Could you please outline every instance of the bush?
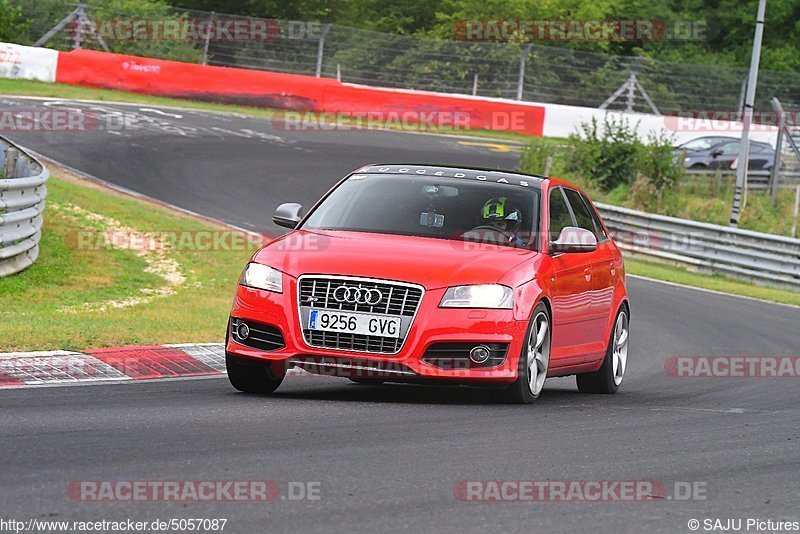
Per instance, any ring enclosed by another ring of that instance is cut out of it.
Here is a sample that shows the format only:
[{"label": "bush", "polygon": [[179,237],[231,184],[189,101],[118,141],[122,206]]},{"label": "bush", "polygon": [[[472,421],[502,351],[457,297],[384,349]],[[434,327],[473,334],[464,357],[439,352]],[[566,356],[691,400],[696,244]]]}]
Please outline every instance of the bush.
[{"label": "bush", "polygon": [[617,120],[606,117],[601,125],[597,120],[581,124],[580,132],[570,136],[564,146],[557,146],[541,138],[533,139],[522,153],[521,168],[526,172],[541,174],[546,169],[548,157],[553,159],[548,175],[562,176],[587,190],[596,197],[642,209],[660,210],[665,193],[674,189],[683,174],[682,168],[676,163],[672,152],[673,140],[664,134],[650,133],[646,143],[641,142],[635,129],[623,119]]},{"label": "bush", "polygon": [[[544,174],[547,169],[547,161],[548,157],[556,158],[554,147],[543,138],[539,137],[532,140],[522,151],[520,164],[522,169],[526,172],[533,174]],[[551,164],[551,168],[547,174],[553,174]]]},{"label": "bush", "polygon": [[666,136],[662,134],[650,134],[647,145],[642,146],[640,172],[650,187],[656,199],[656,210],[660,210],[664,193],[674,188],[684,171],[675,161],[673,153],[673,139]]},{"label": "bush", "polygon": [[567,171],[581,175],[587,180],[595,182],[603,192],[608,192],[623,184],[631,184],[636,177],[641,161],[642,144],[639,140],[635,129],[623,119],[617,121],[606,116],[601,128],[596,119],[581,125],[581,132],[569,136],[570,155],[567,161]]}]

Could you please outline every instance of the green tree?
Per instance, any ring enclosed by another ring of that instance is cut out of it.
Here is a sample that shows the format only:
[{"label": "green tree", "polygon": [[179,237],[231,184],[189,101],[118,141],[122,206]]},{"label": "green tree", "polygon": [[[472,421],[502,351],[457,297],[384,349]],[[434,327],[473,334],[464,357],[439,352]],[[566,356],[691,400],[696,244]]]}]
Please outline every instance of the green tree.
[{"label": "green tree", "polygon": [[26,34],[29,22],[23,19],[22,10],[20,5],[12,6],[8,0],[0,0],[0,41],[15,41],[20,34]]}]

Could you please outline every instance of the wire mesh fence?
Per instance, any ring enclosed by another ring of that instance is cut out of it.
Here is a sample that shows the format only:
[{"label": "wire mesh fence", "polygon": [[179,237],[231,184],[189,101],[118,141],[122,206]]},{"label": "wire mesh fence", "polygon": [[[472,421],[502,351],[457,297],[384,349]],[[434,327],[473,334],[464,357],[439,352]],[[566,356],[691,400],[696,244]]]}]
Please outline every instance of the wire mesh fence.
[{"label": "wire mesh fence", "polygon": [[[51,36],[46,46],[66,50],[77,46],[149,57],[335,78],[348,82],[389,87],[467,94],[598,108],[630,78],[632,70],[660,113],[665,114],[688,110],[740,110],[746,69],[714,65],[693,65],[597,53],[533,43],[486,42],[432,39],[415,36],[388,34],[317,22],[256,19],[191,10],[181,10],[154,4],[121,9],[131,3],[108,2],[101,5],[85,4],[83,24],[73,20]],[[214,38],[166,38],[120,39],[108,34],[109,22],[131,21],[240,22],[249,28],[259,22],[268,29],[265,37],[245,39]],[[20,44],[33,44],[81,5],[45,0],[21,0],[25,18],[31,22],[19,38]],[[770,109],[769,98],[778,96],[788,109],[800,109],[800,73],[762,71],[759,81],[757,108]],[[630,91],[607,107],[651,113],[652,109],[641,92]]]}]

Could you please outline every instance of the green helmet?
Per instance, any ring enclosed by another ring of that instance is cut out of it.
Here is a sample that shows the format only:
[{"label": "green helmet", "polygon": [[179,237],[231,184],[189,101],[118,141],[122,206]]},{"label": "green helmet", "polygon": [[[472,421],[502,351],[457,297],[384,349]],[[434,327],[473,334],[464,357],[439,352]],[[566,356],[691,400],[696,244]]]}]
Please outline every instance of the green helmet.
[{"label": "green helmet", "polygon": [[489,222],[507,222],[509,229],[516,230],[521,226],[522,220],[522,213],[516,208],[507,203],[507,197],[492,198],[484,204],[482,212],[482,220]]}]

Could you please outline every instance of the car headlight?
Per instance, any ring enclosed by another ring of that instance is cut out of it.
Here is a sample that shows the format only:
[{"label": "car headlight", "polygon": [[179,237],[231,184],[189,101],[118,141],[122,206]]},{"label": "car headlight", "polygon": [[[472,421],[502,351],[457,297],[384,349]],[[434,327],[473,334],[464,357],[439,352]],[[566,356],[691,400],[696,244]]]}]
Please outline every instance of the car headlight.
[{"label": "car headlight", "polygon": [[262,264],[254,263],[249,263],[243,273],[240,280],[240,284],[246,286],[254,288],[261,289],[278,293],[282,293],[282,273],[274,268]]},{"label": "car headlight", "polygon": [[482,308],[511,309],[513,306],[513,290],[509,287],[497,284],[486,284],[480,285],[457,286],[448,288],[440,303],[440,307],[465,308]]}]

